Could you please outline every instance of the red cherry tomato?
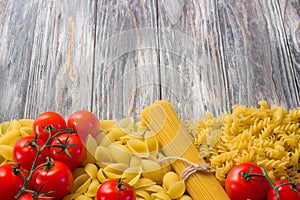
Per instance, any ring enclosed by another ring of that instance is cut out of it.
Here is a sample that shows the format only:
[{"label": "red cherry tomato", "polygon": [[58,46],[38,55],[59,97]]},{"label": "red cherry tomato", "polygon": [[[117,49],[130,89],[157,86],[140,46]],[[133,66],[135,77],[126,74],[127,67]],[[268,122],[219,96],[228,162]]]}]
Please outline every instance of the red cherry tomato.
[{"label": "red cherry tomato", "polygon": [[58,200],[61,199],[70,193],[71,189],[73,185],[73,176],[71,171],[69,167],[63,163],[59,161],[53,161],[53,165],[49,168],[47,166],[37,169],[33,174],[31,179],[33,188],[36,191],[40,191],[40,193],[52,191],[48,194],[49,197],[53,197],[54,200]]},{"label": "red cherry tomato", "polygon": [[[54,112],[45,112],[43,113],[42,113],[34,120],[33,129],[34,134],[38,136],[39,138],[45,142],[46,142],[49,137],[49,134],[47,130],[44,128],[50,125],[51,125],[59,131],[67,127],[66,122],[62,116],[58,113]],[[51,133],[51,135],[53,135],[57,133],[56,131],[52,130]]]},{"label": "red cherry tomato", "polygon": [[77,133],[83,141],[84,141],[89,134],[90,134],[95,137],[96,136],[98,135],[100,128],[99,119],[91,112],[84,110],[80,110],[71,114],[68,120],[68,128],[72,128],[74,127]]},{"label": "red cherry tomato", "polygon": [[45,196],[46,195],[37,195],[37,197],[35,197],[35,195],[31,193],[25,193],[21,195],[18,199],[19,200],[49,200],[53,199],[53,198]]},{"label": "red cherry tomato", "polygon": [[[55,160],[60,161],[66,164],[72,170],[76,168],[80,167],[85,160],[87,156],[87,151],[82,141],[78,135],[70,134],[67,133],[65,134],[60,135],[53,139],[50,146],[50,156]],[[59,146],[61,147],[56,147]]]},{"label": "red cherry tomato", "polygon": [[254,200],[264,200],[267,195],[268,190],[270,185],[268,181],[265,177],[261,176],[248,176],[247,178],[247,173],[253,174],[257,174],[262,175],[263,173],[259,166],[249,163],[243,163],[233,167],[228,174],[225,183],[225,189],[231,200],[245,200],[249,199]]},{"label": "red cherry tomato", "polygon": [[[34,136],[28,136],[23,138],[22,138],[15,144],[13,153],[14,159],[15,161],[20,163],[23,167],[29,171],[30,170],[38,152],[38,148],[41,148],[44,144],[44,142],[40,139],[38,137],[36,141]],[[46,162],[46,158],[49,154],[48,150],[46,147],[39,155],[37,159],[36,166],[45,162]]]},{"label": "red cherry tomato", "polygon": [[[275,191],[271,186],[270,189],[269,188],[267,200],[300,200],[300,185],[295,182],[292,184],[290,180],[278,180],[280,181],[276,181],[274,184],[275,187],[278,187],[279,197],[281,198],[277,198]],[[286,184],[289,183],[291,184]]]},{"label": "red cherry tomato", "polygon": [[133,187],[128,184],[129,183],[124,182],[120,179],[118,180],[112,179],[100,184],[102,185],[98,188],[97,195],[97,200],[135,200],[136,198],[136,193]]},{"label": "red cherry tomato", "polygon": [[[27,172],[25,170],[22,166],[20,166],[17,164],[8,164],[0,166],[0,194],[1,199],[10,200],[15,200],[15,196],[17,195],[19,191],[22,187],[24,183],[24,179],[21,173],[16,172],[15,169],[17,169],[21,170],[24,174],[26,176],[28,176]],[[28,188],[30,188],[30,185],[28,185]]]}]

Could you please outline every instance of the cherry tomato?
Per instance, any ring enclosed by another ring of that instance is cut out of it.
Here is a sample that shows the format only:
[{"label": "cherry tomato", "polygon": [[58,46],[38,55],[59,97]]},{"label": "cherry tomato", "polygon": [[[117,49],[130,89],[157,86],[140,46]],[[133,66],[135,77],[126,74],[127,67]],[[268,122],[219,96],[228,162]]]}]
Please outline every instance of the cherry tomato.
[{"label": "cherry tomato", "polygon": [[[45,113],[41,113],[34,121],[33,127],[33,131],[36,136],[37,134],[39,138],[45,142],[46,142],[49,137],[49,134],[47,130],[44,128],[50,125],[51,125],[59,131],[60,130],[67,127],[66,122],[62,116],[58,113],[54,112],[43,112]],[[51,135],[53,135],[57,133],[56,131],[52,130],[51,133]]]},{"label": "cherry tomato", "polygon": [[74,127],[76,131],[82,140],[84,141],[89,134],[90,134],[95,137],[96,136],[98,135],[100,127],[99,119],[91,112],[84,110],[80,110],[71,114],[68,120],[68,128],[72,128]]},{"label": "cherry tomato", "polygon": [[53,198],[45,196],[46,195],[37,195],[30,193],[25,193],[21,195],[18,199],[19,200],[49,200],[53,199]]},{"label": "cherry tomato", "polygon": [[61,161],[62,162],[66,164],[72,170],[76,168],[80,167],[85,160],[87,156],[87,151],[82,141],[78,135],[65,133],[67,134],[64,134],[60,135],[53,139],[50,146],[50,156],[55,160]]},{"label": "cherry tomato", "polygon": [[73,176],[71,171],[69,167],[63,163],[59,161],[52,160],[52,166],[48,167],[49,166],[42,167],[36,170],[33,174],[31,179],[33,188],[36,191],[40,191],[40,193],[47,192],[51,191],[50,192],[47,196],[53,197],[54,200],[58,200],[61,199],[70,193],[71,189],[73,185]]},{"label": "cherry tomato", "polygon": [[[23,167],[29,171],[30,171],[33,163],[35,159],[38,152],[38,148],[41,148],[44,144],[44,143],[41,139],[37,138],[37,141],[34,136],[27,136],[23,138],[22,138],[15,144],[13,153],[14,159],[15,161],[20,163]],[[39,155],[37,159],[36,166],[45,162],[46,162],[46,158],[49,154],[48,150],[46,147]]]},{"label": "cherry tomato", "polygon": [[[15,200],[15,196],[17,195],[19,191],[22,187],[24,183],[24,179],[20,172],[16,171],[17,169],[21,170],[24,175],[28,177],[28,174],[23,167],[18,165],[19,164],[13,163],[15,164],[7,164],[0,166],[0,193],[1,199],[10,200]],[[28,185],[28,188],[30,188],[30,185]]]},{"label": "cherry tomato", "polygon": [[259,166],[249,163],[243,163],[233,167],[228,174],[225,183],[225,189],[231,200],[245,200],[249,199],[254,200],[264,200],[267,195],[268,190],[270,185],[267,179],[263,176],[253,176],[250,174],[255,174],[262,175],[263,173]]},{"label": "cherry tomato", "polygon": [[[290,180],[278,180],[280,181],[276,181],[274,184],[275,187],[278,187],[279,197],[281,198],[277,198],[275,191],[271,186],[270,189],[269,188],[267,200],[300,200],[300,185],[295,182],[293,183],[292,184]],[[290,183],[291,184],[286,184],[286,183]],[[280,186],[281,185],[283,186]]]},{"label": "cherry tomato", "polygon": [[136,198],[136,193],[133,187],[131,186],[127,183],[122,181],[122,179],[112,179],[100,184],[102,185],[98,188],[97,195],[97,200],[135,200]]}]

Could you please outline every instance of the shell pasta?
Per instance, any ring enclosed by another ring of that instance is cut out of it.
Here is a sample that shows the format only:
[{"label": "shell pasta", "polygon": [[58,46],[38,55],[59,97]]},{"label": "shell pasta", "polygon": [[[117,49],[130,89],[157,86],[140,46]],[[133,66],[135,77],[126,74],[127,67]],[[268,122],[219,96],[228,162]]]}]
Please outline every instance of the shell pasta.
[{"label": "shell pasta", "polygon": [[[124,118],[119,121],[111,120],[100,120],[100,133],[96,136],[88,135],[85,140],[85,146],[87,150],[87,157],[82,166],[72,171],[74,179],[72,190],[63,200],[92,200],[96,199],[98,187],[104,182],[111,179],[123,179],[135,188],[137,200],[153,200],[158,199],[170,200],[174,199],[183,200],[191,200],[195,196],[207,199],[228,199],[222,187],[228,173],[232,167],[238,164],[248,162],[254,163],[265,168],[272,181],[290,178],[300,182],[300,109],[287,110],[279,106],[270,107],[265,100],[258,102],[259,107],[247,107],[243,105],[234,105],[231,113],[225,113],[214,118],[211,113],[207,113],[204,118],[197,121],[186,120],[182,121],[177,115],[171,104],[166,101],[158,101],[144,109],[140,115],[141,121],[136,122],[131,118]],[[12,162],[14,146],[20,138],[32,135],[33,119],[22,119],[0,123],[0,166]],[[182,179],[183,170],[187,168],[188,164],[176,161],[172,162],[167,159],[173,157],[184,158],[192,163],[202,163],[212,167],[215,174],[207,174],[201,173],[193,174],[194,179]]]},{"label": "shell pasta", "polygon": [[[173,171],[169,162],[159,162],[164,156],[159,150],[160,148],[156,139],[151,131],[141,122],[134,122],[132,118],[127,118],[119,120],[119,122],[111,120],[100,120],[101,128],[101,133],[96,138],[90,135],[86,138],[85,145],[88,151],[88,156],[82,166],[73,171],[74,183],[70,194],[63,198],[66,200],[92,200],[96,199],[97,190],[105,180],[122,178],[131,185],[136,187],[137,199],[145,199],[149,200],[156,199],[182,199],[191,200],[190,196],[186,192],[185,183],[179,180],[168,180],[168,187],[164,186],[163,180],[166,174]],[[26,136],[33,135],[32,127],[34,121],[30,119],[22,119],[20,120],[14,120],[10,122],[4,122],[0,124],[0,166],[13,161],[13,149],[16,142],[21,138]]]},{"label": "shell pasta", "polygon": [[73,173],[75,178],[72,193],[65,197],[64,200],[79,199],[95,199],[97,189],[105,180],[123,178],[128,183],[136,188],[137,199],[144,199],[148,200],[157,199],[192,199],[186,193],[185,183],[179,180],[169,181],[167,187],[163,186],[168,173],[173,172],[169,163],[159,163],[159,160],[165,156],[159,151],[158,142],[149,129],[145,125],[140,122],[134,122],[132,118],[124,118],[118,122],[110,120],[100,120],[101,128],[101,133],[95,138],[89,135],[85,141],[88,152],[88,157],[83,167],[74,170]]}]

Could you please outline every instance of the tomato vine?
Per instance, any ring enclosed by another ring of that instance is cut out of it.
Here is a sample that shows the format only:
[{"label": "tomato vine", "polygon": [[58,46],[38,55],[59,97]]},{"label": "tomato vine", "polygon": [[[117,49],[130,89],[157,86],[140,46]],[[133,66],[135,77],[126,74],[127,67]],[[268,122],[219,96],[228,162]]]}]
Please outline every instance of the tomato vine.
[{"label": "tomato vine", "polygon": [[242,163],[232,168],[228,174],[226,180],[225,185],[225,189],[231,199],[235,200],[238,199],[256,199],[256,200],[268,198],[268,200],[278,200],[288,198],[300,200],[300,184],[291,180],[281,180],[274,183],[270,178],[264,168],[251,163]]},{"label": "tomato vine", "polygon": [[[54,167],[54,159],[49,156],[46,157],[46,162],[43,163],[36,166],[36,164],[40,154],[47,148],[52,147],[51,145],[51,141],[52,141],[59,136],[63,134],[68,134],[67,140],[69,140],[71,134],[75,134],[75,133],[74,129],[70,129],[64,128],[61,130],[56,129],[53,125],[49,125],[45,127],[44,126],[44,130],[48,132],[48,138],[45,142],[44,145],[41,146],[37,144],[38,136],[39,135],[35,135],[35,137],[30,143],[30,145],[36,147],[37,151],[35,158],[32,163],[31,168],[28,172],[28,176],[25,175],[23,171],[19,169],[19,163],[15,168],[14,166],[14,171],[21,174],[24,179],[24,182],[21,188],[15,197],[17,200],[22,194],[27,193],[31,193],[33,198],[34,197],[41,197],[45,195],[49,195],[49,194],[54,191],[49,191],[41,192],[43,189],[44,185],[42,185],[36,190],[27,189],[30,183],[35,172],[40,169],[43,168],[43,170],[49,170]],[[68,151],[68,148],[73,147],[79,145],[77,144],[71,144],[67,145],[62,143],[62,144],[57,145],[53,145],[57,148],[61,148],[62,150],[58,153],[64,152],[68,154],[68,156],[72,157]],[[55,132],[55,134],[52,133]]]}]

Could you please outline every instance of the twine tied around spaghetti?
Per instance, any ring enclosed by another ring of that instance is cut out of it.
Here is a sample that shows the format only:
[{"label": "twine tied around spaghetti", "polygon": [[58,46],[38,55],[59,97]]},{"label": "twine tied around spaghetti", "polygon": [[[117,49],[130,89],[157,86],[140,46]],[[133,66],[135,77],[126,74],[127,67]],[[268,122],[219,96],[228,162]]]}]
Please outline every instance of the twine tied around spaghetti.
[{"label": "twine tied around spaghetti", "polygon": [[179,160],[184,162],[188,164],[189,166],[183,170],[180,176],[180,178],[182,181],[186,181],[191,175],[197,172],[209,173],[213,173],[216,171],[207,163],[194,163],[186,159],[181,157],[169,156],[167,157],[162,158],[159,162],[162,162],[170,160]]}]

